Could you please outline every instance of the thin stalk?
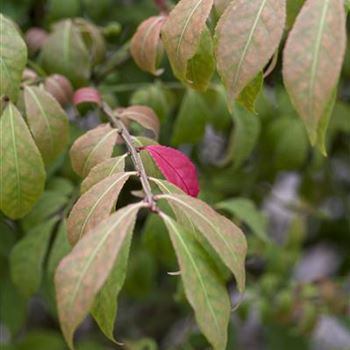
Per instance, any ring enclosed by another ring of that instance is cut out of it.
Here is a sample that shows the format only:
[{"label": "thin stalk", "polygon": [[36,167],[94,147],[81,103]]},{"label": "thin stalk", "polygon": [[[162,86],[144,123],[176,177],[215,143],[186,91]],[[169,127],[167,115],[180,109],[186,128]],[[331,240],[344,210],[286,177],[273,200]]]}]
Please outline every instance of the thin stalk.
[{"label": "thin stalk", "polygon": [[130,153],[133,164],[140,178],[141,183],[143,190],[145,194],[145,199],[144,199],[149,206],[152,211],[157,212],[160,210],[158,209],[152,192],[150,183],[138,150],[133,143],[131,136],[128,130],[125,126],[123,122],[119,117],[117,113],[112,110],[109,105],[102,101],[101,109],[107,116],[110,122],[111,126],[117,129],[119,134],[124,141]]}]

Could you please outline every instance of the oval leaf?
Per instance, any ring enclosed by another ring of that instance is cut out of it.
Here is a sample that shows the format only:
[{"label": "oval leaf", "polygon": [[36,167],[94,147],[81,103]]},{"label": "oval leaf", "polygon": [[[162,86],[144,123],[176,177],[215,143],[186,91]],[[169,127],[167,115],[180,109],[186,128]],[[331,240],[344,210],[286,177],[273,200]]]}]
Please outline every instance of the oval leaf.
[{"label": "oval leaf", "polygon": [[103,124],[89,131],[77,139],[72,146],[70,150],[70,156],[73,169],[79,176],[86,177],[91,169],[96,165],[111,157],[118,135],[116,129],[111,128],[109,124]]},{"label": "oval leaf", "polygon": [[130,205],[118,211],[102,222],[94,229],[84,236],[68,255],[61,261],[56,271],[55,280],[57,302],[59,318],[62,330],[70,349],[73,349],[73,335],[77,327],[83,320],[93,305],[94,299],[97,294],[106,281],[123,246],[125,241],[132,232],[138,211],[145,203],[137,203],[139,204]]},{"label": "oval leaf", "polygon": [[45,162],[48,163],[54,160],[67,146],[69,133],[68,126],[68,119],[66,114],[59,104],[51,95],[41,88],[33,86],[27,86],[24,90],[24,95],[26,114],[27,120],[33,136]]},{"label": "oval leaf", "polygon": [[111,176],[103,180],[95,185],[79,198],[79,199],[72,209],[67,220],[68,238],[72,245],[76,244],[83,236],[87,232],[104,219],[109,216],[115,205],[120,192],[128,178],[135,173],[130,172],[126,173],[119,173]]},{"label": "oval leaf", "polygon": [[237,98],[240,93],[249,82],[256,77],[259,72],[263,69],[276,50],[281,39],[283,32],[285,20],[285,0],[234,0],[226,9],[219,21],[216,28],[216,50],[217,68],[227,90],[231,107],[231,101]]},{"label": "oval leaf", "polygon": [[77,106],[78,105],[84,103],[94,103],[98,105],[102,104],[101,103],[101,97],[99,93],[96,89],[89,87],[79,88],[74,94],[73,97],[73,104]]},{"label": "oval leaf", "polygon": [[189,158],[181,152],[172,148],[159,145],[150,145],[143,148],[147,150],[154,160],[162,173],[166,179],[180,188],[186,193],[194,197],[198,195],[199,191],[199,186],[196,168]]},{"label": "oval leaf", "polygon": [[202,33],[206,27],[206,21],[211,11],[213,4],[213,0],[180,0],[170,14],[161,31],[162,35],[162,41],[167,52],[174,74],[181,80],[186,80],[187,66],[188,62],[195,54],[200,43]]},{"label": "oval leaf", "polygon": [[159,73],[157,69],[157,64],[160,47],[161,44],[160,39],[160,32],[163,24],[166,18],[165,16],[152,16],[146,20],[141,23],[138,28],[131,41],[131,54],[137,65],[143,70],[155,75]]},{"label": "oval leaf", "polygon": [[27,59],[27,50],[26,45],[14,24],[0,13],[1,42],[0,43],[0,96],[8,96],[12,101],[16,101],[18,96],[22,73],[25,67]]},{"label": "oval leaf", "polygon": [[153,131],[157,139],[158,138],[159,130],[160,126],[159,119],[152,109],[146,106],[132,106],[122,110],[122,113],[120,114],[121,118],[135,121],[141,125],[145,128]]},{"label": "oval leaf", "polygon": [[29,213],[36,202],[43,192],[46,175],[43,160],[26,124],[16,107],[11,103],[9,103],[0,118],[0,209],[8,216],[13,219],[22,217]]},{"label": "oval leaf", "polygon": [[200,328],[215,350],[222,350],[226,349],[227,337],[227,331],[231,310],[229,297],[224,283],[219,277],[211,261],[210,257],[200,245],[193,235],[178,224],[168,216],[162,213],[161,216],[169,232],[170,236],[180,267],[180,275],[183,283],[186,296],[194,310],[197,322]]},{"label": "oval leaf", "polygon": [[344,4],[342,0],[308,0],[301,10],[289,35],[284,52],[283,65],[283,74],[285,85],[293,103],[305,124],[312,144],[316,144],[318,126],[329,103],[338,81],[345,52],[346,44],[346,33]]},{"label": "oval leaf", "polygon": [[215,211],[205,203],[199,200],[186,195],[174,194],[163,194],[158,197],[167,200],[169,204],[181,211],[185,218],[186,228],[188,222],[202,233],[205,238],[218,254],[226,265],[233,273],[237,281],[238,289],[243,293],[245,282],[245,260],[247,249],[247,245],[245,237],[241,230],[229,220]]},{"label": "oval leaf", "polygon": [[93,186],[105,178],[120,172],[124,172],[125,168],[125,161],[126,155],[109,159],[106,160],[92,168],[88,176],[84,180],[81,184],[81,194],[85,193],[88,190]]}]

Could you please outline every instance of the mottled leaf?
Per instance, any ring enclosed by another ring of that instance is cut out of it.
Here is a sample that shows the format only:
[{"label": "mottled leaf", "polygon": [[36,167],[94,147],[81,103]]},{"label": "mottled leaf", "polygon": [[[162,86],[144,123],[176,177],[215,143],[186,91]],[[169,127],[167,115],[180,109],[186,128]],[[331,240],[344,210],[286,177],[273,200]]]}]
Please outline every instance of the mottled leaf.
[{"label": "mottled leaf", "polygon": [[32,208],[35,203],[43,192],[45,181],[45,170],[43,161],[26,124],[19,112],[13,104],[9,103],[3,112],[0,118],[0,209],[8,216],[13,219],[25,216]]},{"label": "mottled leaf", "polygon": [[51,234],[55,224],[58,220],[57,217],[46,221],[35,227],[26,234],[13,248],[10,255],[10,267],[12,280],[22,295],[29,297],[37,291],[41,284],[43,269],[43,263],[49,243]]},{"label": "mottled leaf", "polygon": [[1,42],[0,43],[0,96],[8,96],[11,100],[15,102],[18,96],[22,73],[25,67],[27,59],[27,50],[26,45],[14,24],[0,13]]},{"label": "mottled leaf", "polygon": [[206,27],[206,21],[211,11],[213,0],[180,0],[170,14],[163,26],[161,31],[162,35],[162,41],[166,50],[174,73],[179,80],[186,80],[187,66],[188,62],[195,54],[200,43],[202,33]]},{"label": "mottled leaf", "polygon": [[174,129],[172,137],[172,143],[176,145],[189,143],[194,144],[202,140],[205,130],[206,123],[208,110],[204,100],[202,96],[197,92],[190,89],[187,89],[181,103],[179,112],[176,118]]},{"label": "mottled leaf", "polygon": [[81,194],[82,194],[89,190],[92,186],[96,184],[102,180],[110,176],[120,172],[124,172],[125,168],[125,158],[127,157],[127,153],[125,155],[108,159],[98,164],[92,168],[88,175],[81,184]]},{"label": "mottled leaf", "polygon": [[232,116],[234,123],[234,127],[231,134],[229,144],[224,159],[219,163],[224,166],[230,162],[233,162],[236,169],[238,168],[248,159],[257,143],[259,136],[261,127],[261,123],[259,117],[254,114],[247,111],[235,104]]},{"label": "mottled leaf", "polygon": [[232,101],[236,99],[249,82],[257,76],[268,62],[276,50],[282,37],[285,21],[285,0],[253,0],[249,1],[243,0],[234,0],[227,8],[217,24],[216,31],[216,50],[217,68],[220,75],[228,92],[229,101],[229,106],[232,107]]},{"label": "mottled leaf", "polygon": [[247,109],[249,112],[256,113],[255,106],[256,101],[258,96],[262,89],[263,85],[264,77],[263,79],[263,74],[260,72],[242,91],[238,97],[237,102]]},{"label": "mottled leaf", "polygon": [[182,227],[167,215],[161,214],[163,220],[168,229],[172,243],[174,247],[180,268],[180,275],[183,282],[185,293],[188,300],[195,312],[197,322],[201,330],[212,345],[215,350],[222,350],[226,349],[227,337],[227,331],[231,310],[229,297],[225,285],[214,268],[210,258],[191,233]]},{"label": "mottled leaf", "polygon": [[90,74],[91,67],[90,56],[77,26],[69,19],[57,23],[54,27],[54,31],[49,36],[42,48],[41,57],[43,66],[49,73],[58,73],[68,77],[74,86],[81,86],[86,84]]},{"label": "mottled leaf", "polygon": [[158,145],[151,145],[143,147],[149,153],[156,163],[162,173],[167,180],[179,187],[188,194],[195,197],[199,192],[199,186],[196,168],[189,158],[181,152],[175,149],[169,147]]},{"label": "mottled leaf", "polygon": [[216,212],[204,202],[186,195],[170,194],[163,194],[158,197],[167,200],[169,204],[173,205],[184,214],[194,227],[199,230],[221,258],[226,265],[232,272],[236,278],[239,290],[243,293],[245,282],[245,267],[244,263],[247,249],[247,245],[245,237],[241,230],[229,220]]},{"label": "mottled leaf", "polygon": [[62,330],[70,349],[73,349],[73,335],[77,327],[83,320],[93,305],[95,297],[106,281],[123,246],[125,241],[132,232],[138,210],[146,204],[138,203],[126,207],[113,214],[84,236],[73,249],[71,253],[64,258],[59,265],[56,271],[55,280],[59,318]]},{"label": "mottled leaf", "polygon": [[320,121],[331,99],[339,78],[346,47],[346,37],[345,12],[342,0],[307,0],[301,10],[290,33],[284,50],[283,65],[283,74],[284,82],[293,104],[306,125],[310,140],[313,145],[317,142],[317,132]]},{"label": "mottled leaf", "polygon": [[213,74],[215,70],[215,64],[213,48],[213,41],[212,36],[208,28],[205,27],[201,35],[200,43],[194,56],[188,61],[186,79],[187,84],[191,87],[195,89],[200,91],[204,91],[207,89]]},{"label": "mottled leaf", "polygon": [[124,173],[118,173],[108,177],[93,186],[81,196],[72,209],[67,220],[68,238],[72,245],[76,244],[78,240],[82,238],[84,234],[90,230],[103,220],[109,216],[115,205],[118,198],[119,194],[129,177],[135,173],[132,172],[128,172]]},{"label": "mottled leaf", "polygon": [[118,134],[116,129],[111,128],[109,124],[103,124],[89,131],[77,139],[72,146],[69,152],[73,169],[80,177],[86,177],[91,169],[96,165],[110,158],[112,154],[114,146],[116,142]]},{"label": "mottled leaf", "polygon": [[160,34],[161,28],[166,18],[165,16],[153,16],[142,22],[138,27],[137,30],[132,39],[130,48],[131,54],[137,65],[143,70],[155,75],[159,74],[157,67],[159,52],[161,48]]},{"label": "mottled leaf", "polygon": [[269,240],[267,233],[267,218],[256,208],[255,204],[251,200],[244,198],[235,198],[221,202],[216,205],[216,208],[224,210],[228,212],[240,221],[242,221],[249,226],[253,233],[257,235],[261,239],[265,241]]},{"label": "mottled leaf", "polygon": [[41,88],[33,86],[27,86],[24,90],[24,94],[26,113],[26,117],[34,139],[46,163],[52,162],[67,146],[69,133],[67,115],[60,105],[51,95]]},{"label": "mottled leaf", "polygon": [[126,119],[135,121],[141,125],[145,128],[151,130],[155,135],[158,139],[159,130],[160,126],[159,119],[152,109],[146,106],[135,106],[137,105],[123,109],[120,115],[122,119]]}]

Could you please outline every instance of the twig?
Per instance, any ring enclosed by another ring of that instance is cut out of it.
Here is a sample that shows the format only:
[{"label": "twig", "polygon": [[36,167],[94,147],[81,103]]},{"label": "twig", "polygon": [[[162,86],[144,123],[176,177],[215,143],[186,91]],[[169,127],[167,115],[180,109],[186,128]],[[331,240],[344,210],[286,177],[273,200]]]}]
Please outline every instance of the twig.
[{"label": "twig", "polygon": [[145,194],[145,200],[149,205],[150,209],[155,212],[159,211],[156,204],[151,188],[149,180],[139,153],[137,149],[133,143],[131,136],[128,130],[116,112],[114,112],[106,102],[102,102],[101,109],[106,114],[109,119],[111,126],[117,129],[119,134],[124,141],[131,155],[131,158],[135,168],[139,175],[143,190]]}]

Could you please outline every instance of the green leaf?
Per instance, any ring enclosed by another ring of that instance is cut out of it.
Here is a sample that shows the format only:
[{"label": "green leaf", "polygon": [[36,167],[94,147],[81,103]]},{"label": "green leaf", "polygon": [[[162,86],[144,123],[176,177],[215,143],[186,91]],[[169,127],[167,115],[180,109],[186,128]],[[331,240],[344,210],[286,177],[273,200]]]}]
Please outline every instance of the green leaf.
[{"label": "green leaf", "polygon": [[35,330],[28,333],[20,342],[16,344],[16,350],[29,350],[33,349],[38,350],[62,350],[65,346],[64,341],[60,334],[57,332],[46,330]]},{"label": "green leaf", "polygon": [[14,103],[17,99],[23,70],[24,70],[27,60],[27,47],[21,36],[12,21],[5,17],[0,12],[1,43],[0,41],[0,96],[8,96]]},{"label": "green leaf", "polygon": [[30,230],[23,239],[18,242],[11,251],[10,260],[11,277],[18,290],[25,296],[29,297],[37,291],[41,284],[43,269],[43,263],[49,243],[51,234],[54,227],[57,222],[58,218],[53,218],[44,222]]},{"label": "green leaf", "polygon": [[206,21],[211,11],[213,0],[180,0],[170,14],[161,31],[162,39],[163,44],[166,50],[175,76],[180,80],[186,81],[186,77],[188,61],[195,55],[200,44],[202,34],[206,27]]},{"label": "green leaf", "polygon": [[55,280],[59,318],[62,330],[70,349],[74,349],[73,344],[73,335],[77,327],[83,320],[93,305],[94,299],[97,294],[103,286],[113,268],[115,262],[126,239],[132,232],[138,210],[145,205],[143,202],[125,207],[113,214],[89,232],[76,244],[71,253],[64,258],[59,265],[56,271]]},{"label": "green leaf", "polygon": [[127,153],[125,155],[108,159],[98,164],[92,168],[88,176],[84,180],[81,184],[81,194],[86,192],[97,183],[110,176],[120,172],[124,172],[125,168],[125,158],[127,157]]},{"label": "green leaf", "polygon": [[172,143],[176,145],[186,143],[190,143],[194,144],[200,141],[204,134],[206,122],[207,111],[205,103],[202,96],[197,92],[190,89],[187,89],[182,101],[179,112],[176,119],[172,139]]},{"label": "green leaf", "polygon": [[186,81],[189,86],[197,90],[202,91],[207,90],[209,84],[212,76],[215,70],[215,63],[213,49],[213,41],[212,36],[208,28],[205,28],[202,33],[199,45],[197,50],[195,54],[188,62],[186,78]]},{"label": "green leaf", "polygon": [[250,112],[252,113],[256,113],[256,112],[255,106],[257,98],[262,89],[264,80],[262,71],[242,90],[236,101],[239,103],[244,107]]},{"label": "green leaf", "polygon": [[55,192],[59,192],[61,195],[69,197],[72,193],[74,190],[74,186],[72,182],[68,179],[63,177],[52,177],[47,184],[46,189],[49,191]]},{"label": "green leaf", "polygon": [[227,211],[237,219],[243,222],[249,226],[253,233],[257,235],[261,239],[265,241],[269,241],[267,233],[267,220],[265,216],[259,211],[257,209],[253,201],[245,198],[236,198],[229,200],[218,203],[216,206],[217,209],[221,209]]},{"label": "green leaf", "polygon": [[72,209],[67,220],[68,238],[72,245],[76,244],[83,236],[86,233],[103,220],[108,217],[113,210],[117,201],[119,194],[128,178],[135,173],[131,172],[127,172],[123,173],[118,173],[106,178],[92,187],[80,197]]},{"label": "green leaf", "polygon": [[225,158],[222,160],[221,165],[225,165],[232,161],[233,161],[235,169],[237,169],[248,159],[255,147],[257,143],[259,137],[261,126],[260,120],[257,116],[250,112],[237,105],[235,105],[232,115],[234,122],[234,127],[230,139],[228,147]]},{"label": "green leaf", "polygon": [[279,44],[282,37],[285,21],[285,0],[252,0],[248,2],[245,0],[234,0],[226,9],[224,13],[220,18],[216,28],[216,51],[217,69],[228,92],[229,104],[230,109],[233,102],[252,79],[254,79],[263,69],[275,52]]},{"label": "green leaf", "polygon": [[90,74],[91,68],[90,55],[84,43],[81,35],[78,29],[74,24],[72,20],[68,19],[58,23],[54,26],[54,30],[50,35],[42,48],[41,57],[43,67],[50,73],[59,73],[69,78],[75,87],[86,85]]},{"label": "green leaf", "polygon": [[[243,293],[245,282],[245,267],[244,263],[247,249],[247,245],[245,237],[241,230],[229,220],[216,212],[205,203],[198,199],[186,195],[172,194],[163,194],[158,197],[164,199],[172,206],[182,213],[182,218],[181,222],[186,227],[190,226],[191,230],[194,228],[200,232],[204,238],[212,247],[220,257],[225,264],[231,271],[234,275],[237,281],[238,289]],[[180,218],[177,211],[178,220]]]},{"label": "green leaf", "polygon": [[188,300],[195,312],[196,320],[201,330],[212,345],[215,350],[225,350],[227,341],[227,331],[231,310],[229,297],[225,285],[218,275],[211,262],[211,259],[192,234],[178,224],[166,214],[160,214],[163,220],[168,229],[172,243],[174,247],[180,268],[180,275],[183,282],[185,293]]},{"label": "green leaf", "polygon": [[24,90],[24,94],[26,117],[34,139],[46,163],[52,162],[59,154],[63,152],[67,145],[69,136],[68,121],[67,115],[55,98],[43,89],[35,86],[26,86]]},{"label": "green leaf", "polygon": [[112,154],[114,146],[117,140],[117,129],[111,128],[109,124],[103,124],[91,130],[90,130],[76,140],[72,146],[69,152],[73,169],[80,177],[86,177],[91,169],[96,165],[110,158]]},{"label": "green leaf", "polygon": [[42,193],[44,186],[46,176],[43,161],[25,122],[16,107],[11,103],[9,103],[0,117],[0,209],[8,216],[13,219],[25,216],[31,209]]},{"label": "green leaf", "polygon": [[217,12],[218,16],[221,16],[233,0],[214,0],[214,4],[216,12]]},{"label": "green leaf", "polygon": [[[299,14],[290,33],[284,50],[283,65],[283,77],[285,85],[292,102],[306,126],[312,146],[319,142],[317,134],[320,122],[324,123],[327,118],[323,118],[338,82],[346,48],[346,16],[342,0],[308,0],[305,4]],[[306,51],[307,55],[299,54]]]}]

